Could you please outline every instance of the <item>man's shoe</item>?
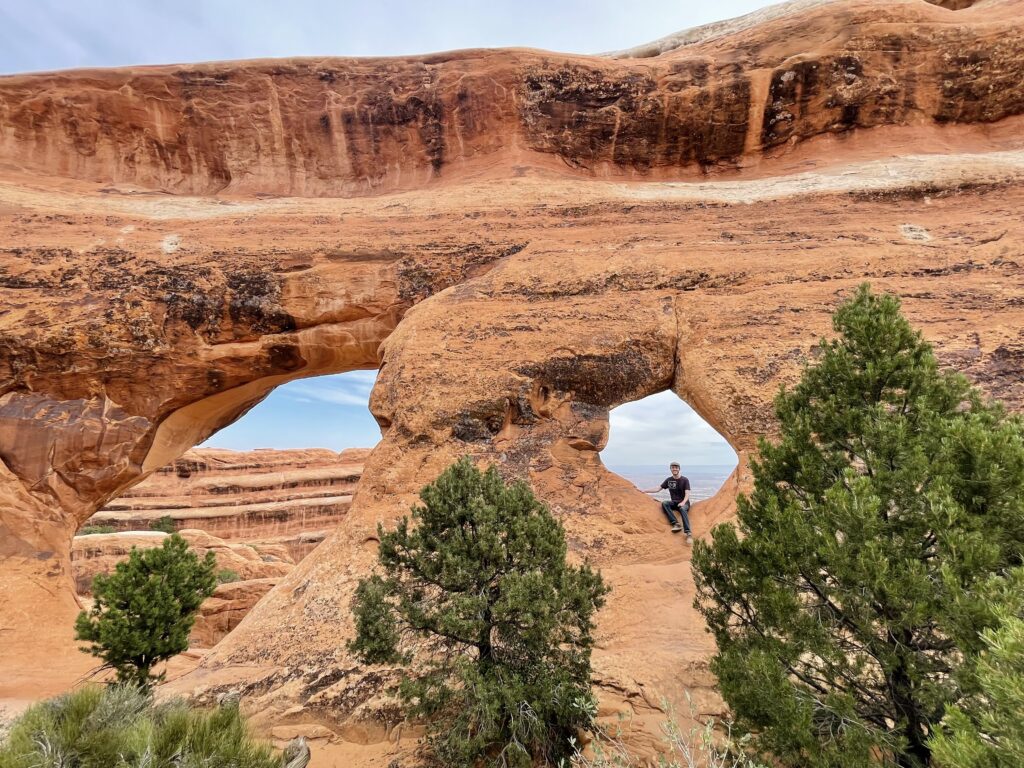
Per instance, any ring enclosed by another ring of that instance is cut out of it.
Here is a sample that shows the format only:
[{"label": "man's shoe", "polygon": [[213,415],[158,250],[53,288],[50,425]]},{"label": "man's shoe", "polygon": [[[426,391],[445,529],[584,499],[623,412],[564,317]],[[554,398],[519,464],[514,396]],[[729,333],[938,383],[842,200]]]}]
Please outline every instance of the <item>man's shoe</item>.
[{"label": "man's shoe", "polygon": [[686,544],[691,545],[692,545],[693,541],[692,535],[688,533],[686,535]]},{"label": "man's shoe", "polygon": [[672,532],[679,532],[683,530],[683,527],[679,524],[677,523],[672,525],[672,529],[671,527]]}]

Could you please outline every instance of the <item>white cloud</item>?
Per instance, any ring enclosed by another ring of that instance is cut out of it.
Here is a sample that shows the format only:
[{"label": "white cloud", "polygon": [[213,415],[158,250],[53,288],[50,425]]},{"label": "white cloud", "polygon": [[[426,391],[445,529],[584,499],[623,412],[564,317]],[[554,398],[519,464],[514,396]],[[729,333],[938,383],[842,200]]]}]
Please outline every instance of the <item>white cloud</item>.
[{"label": "white cloud", "polygon": [[660,465],[676,460],[684,464],[730,464],[735,462],[735,453],[725,440],[688,405],[672,392],[666,391],[614,409],[610,415],[610,433],[608,445],[602,453],[602,460],[609,466]]},{"label": "white cloud", "polygon": [[307,403],[320,402],[339,405],[368,407],[369,397],[376,378],[377,371],[354,371],[348,373],[314,378],[292,382],[281,388],[281,395],[290,400]]}]

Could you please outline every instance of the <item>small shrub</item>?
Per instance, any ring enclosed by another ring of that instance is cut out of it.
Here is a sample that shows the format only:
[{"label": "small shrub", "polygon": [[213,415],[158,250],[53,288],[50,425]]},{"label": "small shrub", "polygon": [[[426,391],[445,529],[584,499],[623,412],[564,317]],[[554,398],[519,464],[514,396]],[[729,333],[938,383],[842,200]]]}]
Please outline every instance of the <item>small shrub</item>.
[{"label": "small shrub", "polygon": [[154,531],[158,531],[170,534],[175,533],[177,529],[174,521],[169,515],[165,515],[160,518],[151,524],[150,529]]},{"label": "small shrub", "polygon": [[12,724],[8,738],[0,747],[0,768],[28,768],[64,766],[80,768],[124,768],[132,767],[171,768],[175,766],[231,766],[235,768],[281,768],[281,759],[271,747],[251,738],[236,703],[208,711],[194,710],[179,701],[156,705],[142,689],[132,686],[87,686],[60,697],[34,705]]},{"label": "small shrub", "polygon": [[201,602],[214,591],[216,583],[216,564],[212,551],[201,562],[179,535],[171,534],[160,547],[143,551],[133,548],[127,560],[117,564],[114,574],[95,576],[92,589],[95,601],[91,611],[80,613],[75,624],[76,638],[92,644],[84,650],[104,660],[104,667],[116,670],[118,681],[146,688],[161,677],[151,675],[152,666],[188,649],[189,634]]},{"label": "small shrub", "polygon": [[240,581],[241,579],[240,575],[232,569],[221,569],[217,575],[217,580],[219,584],[226,584]]},{"label": "small shrub", "polygon": [[118,530],[114,526],[106,525],[85,525],[75,535],[82,536],[114,533]]},{"label": "small shrub", "polygon": [[[734,738],[730,723],[717,721],[713,718],[706,719],[703,725],[686,730],[677,722],[670,709],[661,727],[662,736],[657,764],[660,768],[767,768],[747,755],[747,738]],[[594,739],[585,750],[577,746],[570,762],[571,768],[644,768],[652,764],[649,758],[641,758],[631,752],[623,737],[621,725],[615,728],[594,728]],[[692,720],[699,719],[691,701],[690,708]]]}]

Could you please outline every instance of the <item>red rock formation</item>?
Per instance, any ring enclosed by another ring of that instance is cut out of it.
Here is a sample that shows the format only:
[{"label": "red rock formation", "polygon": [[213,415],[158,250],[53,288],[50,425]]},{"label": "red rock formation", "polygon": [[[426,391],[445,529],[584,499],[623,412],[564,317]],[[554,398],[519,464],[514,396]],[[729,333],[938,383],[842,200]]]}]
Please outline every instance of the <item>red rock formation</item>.
[{"label": "red rock formation", "polygon": [[[74,528],[128,487],[243,413],[278,383],[301,376],[383,366],[370,405],[382,429],[344,528],[297,566],[178,687],[188,691],[244,686],[272,720],[295,706],[338,723],[338,734],[382,734],[379,691],[344,652],[350,590],[372,560],[376,522],[394,520],[446,463],[465,452],[526,480],[564,519],[575,552],[602,567],[616,589],[601,621],[596,666],[606,710],[625,705],[642,719],[688,686],[705,709],[715,706],[704,632],[692,607],[687,551],[668,535],[653,503],[600,465],[610,407],[669,388],[688,401],[739,450],[742,464],[758,435],[772,432],[770,397],[808,359],[837,302],[863,279],[903,295],[908,315],[936,345],[941,358],[1017,409],[1024,403],[1019,209],[1024,201],[1021,0],[987,0],[956,12],[921,0],[800,3],[751,19],[694,31],[618,57],[581,57],[529,51],[472,51],[401,60],[309,60],[67,73],[0,78],[0,473],[0,587],[16,598],[1,607],[0,671],[29,668],[31,659],[62,652],[70,634],[40,641],[28,627],[40,611],[61,627],[73,613],[68,548]],[[732,512],[728,495],[746,481],[742,469],[721,495],[693,510],[698,535]]]},{"label": "red rock formation", "polygon": [[[0,118],[0,153],[31,173],[194,194],[224,192],[299,195],[336,195],[418,187],[440,175],[523,156],[523,149],[559,158],[572,168],[618,176],[661,170],[674,177],[684,168],[743,165],[779,144],[860,128],[928,122],[992,122],[1021,112],[1024,89],[1016,75],[1024,44],[1014,33],[1013,2],[989,2],[960,15],[919,2],[886,3],[861,1],[812,7],[730,35],[691,43],[636,65],[613,60],[522,51],[465,51],[408,59],[317,59],[83,71],[6,78],[0,89],[6,107]],[[963,8],[968,2],[936,3]]]},{"label": "red rock formation", "polygon": [[368,449],[349,449],[339,454],[329,450],[261,450],[241,452],[218,449],[191,450],[158,471],[92,516],[89,524],[113,527],[118,530],[149,530],[155,521],[168,516],[178,528],[195,528],[231,541],[257,541],[270,538],[296,552],[310,548],[304,543],[316,539],[315,534],[335,527],[347,513]]},{"label": "red rock formation", "polygon": [[[166,533],[154,531],[136,531],[123,533],[96,534],[74,537],[71,556],[76,589],[79,595],[90,595],[93,578],[100,573],[107,574],[113,572],[116,564],[126,559],[133,548],[143,550],[162,546]],[[231,571],[243,580],[261,579],[282,577],[292,570],[295,564],[283,547],[273,547],[270,551],[257,545],[228,543],[201,530],[187,529],[179,531],[199,557],[203,558],[208,550],[214,552],[219,570]]]},{"label": "red rock formation", "polygon": [[278,583],[278,578],[257,578],[219,585],[213,595],[202,604],[190,637],[190,643],[193,648],[209,648],[213,646],[236,627],[257,602]]}]

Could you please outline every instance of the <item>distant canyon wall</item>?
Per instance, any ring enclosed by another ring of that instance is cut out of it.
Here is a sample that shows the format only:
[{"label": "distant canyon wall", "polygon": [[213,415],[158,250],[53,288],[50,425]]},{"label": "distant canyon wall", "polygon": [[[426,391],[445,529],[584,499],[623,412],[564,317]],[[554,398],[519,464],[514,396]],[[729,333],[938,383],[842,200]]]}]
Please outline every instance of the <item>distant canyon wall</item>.
[{"label": "distant canyon wall", "polygon": [[135,550],[161,547],[168,533],[153,530],[153,525],[174,526],[200,558],[210,551],[216,555],[219,584],[214,595],[203,603],[192,636],[192,647],[211,648],[242,620],[247,612],[345,519],[370,449],[348,449],[338,453],[325,449],[235,451],[223,449],[200,448],[189,451],[157,471],[88,521],[88,527],[72,541],[71,560],[76,592],[81,596],[91,596],[93,579],[99,574],[109,574]]},{"label": "distant canyon wall", "polygon": [[326,449],[233,451],[220,449],[193,449],[155,472],[92,516],[88,524],[126,531],[146,530],[165,517],[178,528],[196,528],[226,540],[241,541],[280,539],[297,548],[300,537],[337,527],[349,509],[369,449],[351,449],[338,453]]}]

